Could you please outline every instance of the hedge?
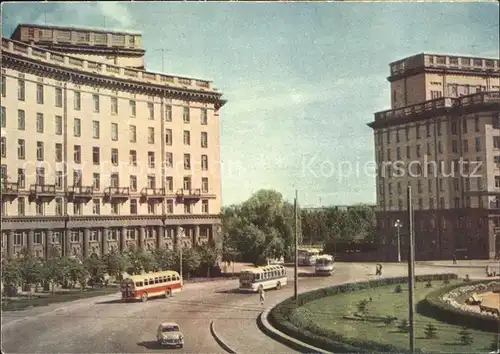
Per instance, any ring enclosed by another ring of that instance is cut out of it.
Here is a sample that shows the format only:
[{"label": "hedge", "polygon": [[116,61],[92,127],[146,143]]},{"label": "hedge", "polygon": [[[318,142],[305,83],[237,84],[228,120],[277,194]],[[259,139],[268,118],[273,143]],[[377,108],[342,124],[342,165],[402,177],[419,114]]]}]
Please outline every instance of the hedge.
[{"label": "hedge", "polygon": [[[292,296],[279,304],[270,311],[268,319],[270,324],[282,332],[294,338],[306,343],[325,350],[333,352],[340,352],[349,353],[388,352],[409,353],[409,348],[401,348],[388,344],[383,344],[373,341],[347,337],[331,330],[325,329],[317,325],[313,319],[306,316],[297,321],[300,316],[295,316],[300,307],[307,303],[321,298],[338,294],[362,290],[382,286],[407,283],[407,277],[399,277],[395,278],[385,278],[369,281],[344,284],[321,289],[299,294],[298,299],[298,305]],[[424,275],[416,276],[416,282],[422,282],[436,280],[450,280],[458,278],[456,274],[446,273],[448,274]],[[416,349],[415,353],[423,353]],[[295,317],[295,323],[290,319]]]},{"label": "hedge", "polygon": [[488,283],[491,281],[485,280],[472,282],[444,287],[432,292],[423,300],[417,303],[416,311],[421,314],[449,324],[467,327],[483,331],[492,332],[498,332],[500,325],[500,318],[486,316],[476,313],[463,310],[445,302],[440,299],[443,295],[461,287]]}]

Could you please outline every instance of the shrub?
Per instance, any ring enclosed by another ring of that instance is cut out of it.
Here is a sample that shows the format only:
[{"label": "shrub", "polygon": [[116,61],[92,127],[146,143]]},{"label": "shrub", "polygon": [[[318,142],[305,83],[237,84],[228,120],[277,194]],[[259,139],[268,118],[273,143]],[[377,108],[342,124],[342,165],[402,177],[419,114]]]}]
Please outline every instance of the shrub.
[{"label": "shrub", "polygon": [[437,329],[433,324],[429,323],[426,327],[424,332],[427,339],[430,339],[437,338]]},{"label": "shrub", "polygon": [[494,336],[490,345],[489,350],[494,351],[495,351],[500,349],[500,344],[499,346],[500,340],[500,333],[498,333],[498,334]]},{"label": "shrub", "polygon": [[395,291],[397,293],[402,293],[403,291],[402,287],[399,283],[395,288],[394,292]]},{"label": "shrub", "polygon": [[366,300],[362,300],[357,304],[357,308],[358,312],[363,314],[367,312],[367,307],[368,301]]},{"label": "shrub", "polygon": [[447,285],[450,284],[450,280],[448,279],[444,279],[443,284]]},{"label": "shrub", "polygon": [[430,280],[426,283],[426,288],[431,288],[432,286],[432,284]]},{"label": "shrub", "polygon": [[387,325],[390,325],[394,323],[397,319],[398,318],[389,315],[384,319],[384,323]]},{"label": "shrub", "polygon": [[470,332],[469,331],[465,326],[463,330],[459,332],[459,338],[462,345],[468,345],[472,344],[474,340],[473,339]]},{"label": "shrub", "polygon": [[406,333],[409,332],[409,324],[407,319],[403,319],[398,326],[399,331],[402,332]]}]

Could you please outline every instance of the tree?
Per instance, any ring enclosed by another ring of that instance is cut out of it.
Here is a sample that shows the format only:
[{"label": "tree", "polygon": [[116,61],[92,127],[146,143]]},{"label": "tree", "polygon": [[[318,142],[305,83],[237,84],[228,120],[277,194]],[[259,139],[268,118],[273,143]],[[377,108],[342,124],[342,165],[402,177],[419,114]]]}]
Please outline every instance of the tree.
[{"label": "tree", "polygon": [[89,285],[93,287],[97,284],[101,284],[104,280],[105,275],[106,271],[106,265],[103,260],[96,255],[92,255],[91,257],[84,259],[83,264],[85,270],[88,274],[90,278],[89,281]]},{"label": "tree", "polygon": [[432,339],[437,338],[437,329],[433,324],[429,323],[426,327],[424,332],[427,339]]},{"label": "tree", "polygon": [[130,266],[130,260],[127,253],[121,254],[113,250],[113,251],[107,254],[103,258],[103,262],[105,265],[108,275],[113,276],[120,280],[121,280],[123,272]]},{"label": "tree", "polygon": [[177,263],[176,254],[172,251],[165,248],[161,248],[159,249],[155,249],[153,252],[153,256],[155,260],[156,265],[159,270],[167,270],[171,269],[175,267]]},{"label": "tree", "polygon": [[201,246],[197,248],[198,252],[200,256],[200,267],[205,269],[206,271],[207,277],[210,277],[210,270],[215,266],[218,259],[219,254],[219,250],[214,246],[216,245],[212,245],[206,244],[208,245]]},{"label": "tree", "polygon": [[44,270],[42,262],[38,258],[34,257],[32,253],[25,249],[21,252],[21,258],[18,260],[20,277],[25,289],[27,289],[31,298],[32,287],[42,283],[44,279]]},{"label": "tree", "polygon": [[192,272],[195,271],[200,267],[201,263],[201,259],[200,255],[196,249],[192,248],[190,248],[183,250],[182,261],[182,263],[183,273],[187,273],[188,277],[189,278]]},{"label": "tree", "polygon": [[2,268],[1,275],[2,283],[6,285],[9,284],[14,285],[18,285],[21,279],[20,273],[19,264],[15,259],[7,258],[2,258]]}]

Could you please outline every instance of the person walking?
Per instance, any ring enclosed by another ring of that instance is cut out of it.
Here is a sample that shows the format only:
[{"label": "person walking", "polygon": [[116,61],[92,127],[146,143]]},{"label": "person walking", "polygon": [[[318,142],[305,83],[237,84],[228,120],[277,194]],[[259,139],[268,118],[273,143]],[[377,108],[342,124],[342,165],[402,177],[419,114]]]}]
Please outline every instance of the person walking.
[{"label": "person walking", "polygon": [[457,264],[457,259],[456,254],[453,254],[453,264]]},{"label": "person walking", "polygon": [[261,303],[261,305],[263,305],[265,300],[265,292],[262,285],[261,286],[260,285],[258,289],[259,295],[259,299]]}]

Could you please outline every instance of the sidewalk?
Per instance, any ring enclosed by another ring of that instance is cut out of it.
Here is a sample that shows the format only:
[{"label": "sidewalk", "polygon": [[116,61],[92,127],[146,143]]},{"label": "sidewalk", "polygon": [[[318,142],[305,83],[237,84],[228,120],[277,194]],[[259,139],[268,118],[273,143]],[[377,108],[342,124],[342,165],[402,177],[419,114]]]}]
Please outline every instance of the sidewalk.
[{"label": "sidewalk", "polygon": [[486,268],[488,265],[493,268],[497,268],[500,267],[500,261],[490,260],[457,260],[457,264],[453,264],[453,260],[445,261],[417,261],[416,264],[431,266],[448,267],[453,267],[453,268],[457,267],[478,268]]}]

